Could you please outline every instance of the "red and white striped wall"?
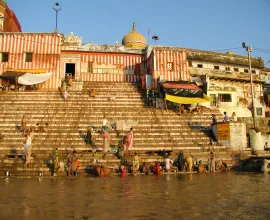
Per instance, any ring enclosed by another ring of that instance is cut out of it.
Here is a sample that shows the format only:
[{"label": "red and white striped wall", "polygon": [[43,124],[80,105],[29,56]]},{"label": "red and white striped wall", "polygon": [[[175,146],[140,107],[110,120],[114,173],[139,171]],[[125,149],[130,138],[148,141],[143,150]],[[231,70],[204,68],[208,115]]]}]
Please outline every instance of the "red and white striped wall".
[{"label": "red and white striped wall", "polygon": [[[155,48],[151,53],[148,59],[148,74],[152,74],[152,84],[153,88],[157,89],[157,83],[160,76],[164,76],[165,80],[172,81],[189,81],[190,79],[190,75],[188,71],[187,60],[186,52],[185,50],[177,49],[171,49]],[[168,63],[172,64],[172,69],[168,68]]]},{"label": "red and white striped wall", "polygon": [[[88,53],[76,51],[77,52],[71,52],[63,51],[62,54],[72,54],[76,53],[81,55],[81,64],[86,63],[91,63],[92,65],[96,64],[99,66],[103,64],[106,65],[115,65],[119,72],[115,74],[109,73],[106,74],[89,72],[80,72],[79,81],[99,81],[132,82],[137,82],[138,80],[135,70],[136,65],[141,65],[141,63],[143,58],[141,54],[114,53],[108,52],[101,53],[99,52],[86,52]],[[134,74],[132,74],[127,70],[134,70]]]},{"label": "red and white striped wall", "polygon": [[[53,74],[50,80],[39,86],[45,88],[57,88],[59,79],[59,65],[61,49],[61,37],[54,33],[0,33],[0,53],[5,52],[9,52],[9,57],[8,62],[0,62],[0,73],[9,70],[13,70],[15,71],[19,69],[22,70],[24,69],[29,70],[29,69],[46,70],[46,72],[52,72]],[[33,58],[32,62],[25,62],[25,52],[33,52]]]}]

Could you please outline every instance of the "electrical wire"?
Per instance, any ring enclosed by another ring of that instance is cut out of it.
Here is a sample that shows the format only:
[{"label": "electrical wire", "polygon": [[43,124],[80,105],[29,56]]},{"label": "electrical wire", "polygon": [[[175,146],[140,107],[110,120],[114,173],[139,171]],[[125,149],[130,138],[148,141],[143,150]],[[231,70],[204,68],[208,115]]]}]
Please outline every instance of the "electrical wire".
[{"label": "electrical wire", "polygon": [[263,49],[254,47],[254,49],[262,51],[270,52],[270,50],[268,49]]},{"label": "electrical wire", "polygon": [[253,50],[258,52],[265,53],[269,54],[270,52],[270,51],[266,50],[261,50],[253,48]]},{"label": "electrical wire", "polygon": [[217,52],[224,51],[230,51],[240,49],[243,47],[237,47],[235,48],[222,49],[218,50],[212,50]]}]

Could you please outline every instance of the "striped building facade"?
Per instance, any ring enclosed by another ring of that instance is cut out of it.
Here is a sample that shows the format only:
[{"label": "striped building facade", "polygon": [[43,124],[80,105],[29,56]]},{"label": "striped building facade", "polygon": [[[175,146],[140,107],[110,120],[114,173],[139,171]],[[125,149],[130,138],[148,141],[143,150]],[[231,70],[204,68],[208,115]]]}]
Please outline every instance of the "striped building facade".
[{"label": "striped building facade", "polygon": [[[53,74],[50,80],[38,86],[44,88],[57,88],[59,84],[59,65],[61,49],[61,36],[55,33],[0,33],[0,55],[1,53],[0,73],[7,71],[15,71],[17,70],[35,73],[41,70],[45,72],[52,72]],[[26,56],[31,56],[27,58]]]},{"label": "striped building facade", "polygon": [[61,56],[61,77],[64,77],[65,74],[68,74],[67,65],[72,63],[75,64],[75,74],[74,78],[79,81],[103,81],[126,82],[138,82],[138,77],[141,72],[141,63],[144,58],[141,54],[137,54],[110,52],[101,52],[91,51],[87,52],[79,51],[62,51]]},{"label": "striped building facade", "polygon": [[[37,73],[41,71],[53,73],[52,77],[46,82],[38,85],[39,88],[56,89],[61,85],[61,79],[65,78],[66,74],[72,74],[75,81],[103,81],[126,82],[138,82],[141,75],[147,74],[152,75],[152,87],[156,90],[159,77],[169,81],[183,80],[187,81],[191,79],[188,71],[187,62],[186,51],[178,48],[164,47],[155,46],[149,50],[149,57],[146,51],[140,50],[135,50],[125,49],[121,51],[113,45],[102,45],[97,49],[81,49],[86,45],[81,45],[77,42],[81,39],[73,36],[68,36],[73,38],[77,45],[72,47],[64,45],[63,36],[56,33],[0,33],[0,51],[1,57],[0,70],[0,74],[6,71],[14,71],[18,70],[23,71]],[[26,59],[30,54],[31,60]],[[106,50],[106,46],[111,48]],[[2,58],[5,54],[5,59]]]},{"label": "striped building facade", "polygon": [[159,79],[163,79],[169,81],[189,81],[190,79],[190,75],[188,71],[186,51],[181,49],[176,48],[164,47],[154,47],[148,58],[147,67],[147,73],[151,75],[152,75],[152,85],[154,89],[157,89]]}]

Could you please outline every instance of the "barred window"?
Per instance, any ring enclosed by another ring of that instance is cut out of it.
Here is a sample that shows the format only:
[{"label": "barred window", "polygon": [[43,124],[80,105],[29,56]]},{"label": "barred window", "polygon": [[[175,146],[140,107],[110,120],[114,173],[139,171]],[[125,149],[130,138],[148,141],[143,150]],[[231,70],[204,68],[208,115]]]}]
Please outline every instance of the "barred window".
[{"label": "barred window", "polygon": [[232,102],[232,99],[231,94],[219,94],[218,97],[219,101],[222,102]]},{"label": "barred window", "polygon": [[9,53],[7,52],[2,52],[2,55],[1,62],[8,62],[9,58]]},{"label": "barred window", "polygon": [[29,52],[26,52],[25,55],[25,62],[32,62],[33,53]]},{"label": "barred window", "polygon": [[167,69],[168,71],[172,71],[173,69],[173,62],[167,62]]}]

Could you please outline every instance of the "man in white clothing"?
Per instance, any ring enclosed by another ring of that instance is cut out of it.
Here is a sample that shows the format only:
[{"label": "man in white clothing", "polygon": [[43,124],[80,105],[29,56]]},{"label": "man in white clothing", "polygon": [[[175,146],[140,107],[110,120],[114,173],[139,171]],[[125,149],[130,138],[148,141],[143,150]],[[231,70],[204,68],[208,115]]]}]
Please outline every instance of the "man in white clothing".
[{"label": "man in white clothing", "polygon": [[169,171],[170,169],[171,164],[173,164],[173,162],[167,155],[166,158],[164,160],[165,171]]},{"label": "man in white clothing", "polygon": [[107,120],[105,115],[104,114],[102,121],[102,131],[104,131],[107,126],[108,128],[108,120]]}]

